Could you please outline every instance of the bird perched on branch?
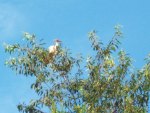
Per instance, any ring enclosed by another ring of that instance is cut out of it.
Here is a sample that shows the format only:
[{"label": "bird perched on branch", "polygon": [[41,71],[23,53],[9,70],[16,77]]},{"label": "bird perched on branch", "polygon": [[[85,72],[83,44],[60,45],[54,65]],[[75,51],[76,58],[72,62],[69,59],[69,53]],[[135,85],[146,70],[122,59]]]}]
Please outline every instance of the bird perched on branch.
[{"label": "bird perched on branch", "polygon": [[48,53],[46,54],[42,54],[43,58],[42,59],[43,61],[46,65],[53,62],[54,58],[56,55],[57,53],[58,55],[58,49],[60,45],[61,41],[57,39],[55,40],[54,41],[55,44],[48,47]]},{"label": "bird perched on branch", "polygon": [[54,39],[55,45],[48,46],[50,47],[48,49],[49,53],[50,54],[56,55],[58,51],[58,47],[60,46],[61,41],[57,39],[55,41]]}]

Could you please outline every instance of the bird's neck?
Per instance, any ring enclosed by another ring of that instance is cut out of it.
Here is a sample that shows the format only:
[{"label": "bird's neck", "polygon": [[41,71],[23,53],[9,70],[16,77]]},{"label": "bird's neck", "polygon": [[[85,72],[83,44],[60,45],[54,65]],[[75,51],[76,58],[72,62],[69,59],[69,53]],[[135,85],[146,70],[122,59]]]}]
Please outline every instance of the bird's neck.
[{"label": "bird's neck", "polygon": [[60,44],[61,43],[57,42],[56,41],[55,46],[59,46]]}]

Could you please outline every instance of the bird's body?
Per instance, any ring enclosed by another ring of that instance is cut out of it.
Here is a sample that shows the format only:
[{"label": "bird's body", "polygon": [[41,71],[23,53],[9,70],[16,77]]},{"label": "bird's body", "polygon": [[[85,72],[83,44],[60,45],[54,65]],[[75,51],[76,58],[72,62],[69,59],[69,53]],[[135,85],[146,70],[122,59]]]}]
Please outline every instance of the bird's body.
[{"label": "bird's body", "polygon": [[57,46],[55,45],[51,45],[53,46],[49,46],[48,50],[50,54],[56,54],[57,52]]}]

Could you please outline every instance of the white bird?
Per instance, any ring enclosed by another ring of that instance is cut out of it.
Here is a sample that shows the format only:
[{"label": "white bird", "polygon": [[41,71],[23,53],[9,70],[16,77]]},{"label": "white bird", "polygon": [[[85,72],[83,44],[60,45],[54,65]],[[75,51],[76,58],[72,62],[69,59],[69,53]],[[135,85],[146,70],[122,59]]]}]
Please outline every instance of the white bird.
[{"label": "white bird", "polygon": [[58,47],[60,46],[61,41],[57,39],[53,42],[55,42],[55,45],[48,46],[50,47],[48,49],[49,53],[49,54],[56,55],[58,51]]}]

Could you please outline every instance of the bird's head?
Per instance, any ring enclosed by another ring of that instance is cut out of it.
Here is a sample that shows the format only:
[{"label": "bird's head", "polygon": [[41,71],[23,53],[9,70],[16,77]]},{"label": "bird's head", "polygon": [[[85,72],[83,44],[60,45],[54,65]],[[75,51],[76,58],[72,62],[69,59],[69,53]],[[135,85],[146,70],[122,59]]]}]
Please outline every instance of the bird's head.
[{"label": "bird's head", "polygon": [[59,43],[63,42],[61,40],[57,39],[56,39],[54,41]]}]

